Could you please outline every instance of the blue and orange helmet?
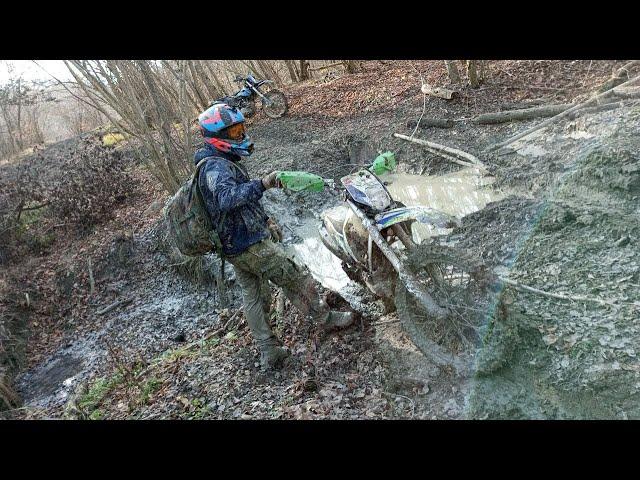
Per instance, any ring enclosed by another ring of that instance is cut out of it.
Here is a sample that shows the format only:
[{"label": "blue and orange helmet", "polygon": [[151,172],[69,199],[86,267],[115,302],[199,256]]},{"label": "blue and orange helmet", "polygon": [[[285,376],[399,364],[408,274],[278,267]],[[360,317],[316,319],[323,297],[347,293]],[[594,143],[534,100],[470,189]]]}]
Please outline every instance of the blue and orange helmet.
[{"label": "blue and orange helmet", "polygon": [[253,150],[253,144],[246,134],[244,127],[244,116],[239,109],[230,106],[224,103],[215,103],[198,116],[198,123],[205,142],[209,144],[219,151],[227,153],[232,153],[243,156],[247,156],[251,154]]}]

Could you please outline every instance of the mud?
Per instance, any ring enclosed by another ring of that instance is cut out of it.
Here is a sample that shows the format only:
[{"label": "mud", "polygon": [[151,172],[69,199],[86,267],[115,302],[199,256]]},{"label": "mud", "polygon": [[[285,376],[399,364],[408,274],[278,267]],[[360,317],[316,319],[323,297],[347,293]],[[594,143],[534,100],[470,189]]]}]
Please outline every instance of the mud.
[{"label": "mud", "polygon": [[[289,305],[274,306],[274,328],[292,354],[292,361],[283,371],[267,376],[257,366],[258,355],[241,316],[221,338],[208,338],[241,304],[230,265],[227,270],[230,293],[226,311],[208,276],[203,284],[181,275],[167,251],[163,251],[159,223],[112,241],[96,271],[98,293],[79,308],[66,310],[55,320],[65,327],[61,338],[44,339],[51,344],[44,359],[33,358],[14,381],[25,407],[14,415],[29,418],[59,418],[76,397],[102,377],[111,379],[122,366],[141,365],[134,383],[112,387],[94,413],[110,418],[638,418],[639,369],[636,363],[638,300],[637,143],[634,138],[640,116],[637,107],[591,115],[554,127],[515,145],[517,151],[504,155],[486,154],[484,148],[536,123],[526,122],[486,127],[459,122],[454,129],[421,129],[418,135],[474,153],[486,164],[495,179],[489,186],[471,182],[453,197],[463,224],[452,231],[439,232],[438,240],[476,253],[497,272],[541,289],[606,298],[617,301],[617,307],[551,300],[505,289],[486,321],[475,378],[462,377],[439,369],[425,359],[402,332],[395,314],[385,315],[370,294],[343,277],[335,260],[322,251],[315,235],[321,211],[340,204],[338,192],[288,194],[279,190],[265,193],[266,210],[282,225],[286,244],[308,263],[315,275],[329,287],[337,287],[351,305],[365,314],[355,327],[323,337]],[[461,169],[391,135],[395,132],[409,133],[406,121],[420,117],[423,102],[418,83],[414,91],[399,96],[390,108],[384,104],[334,116],[335,99],[330,99],[331,113],[293,114],[280,120],[252,121],[249,130],[257,148],[248,165],[253,179],[275,169],[307,170],[336,180],[372,159],[378,151],[394,150],[403,175],[422,175],[420,185],[456,176]],[[429,102],[427,115],[461,117],[490,110],[504,92],[489,100],[486,93],[467,92],[455,103]],[[72,297],[86,285],[83,266],[60,265],[59,286]],[[119,300],[132,301],[100,316],[97,312]],[[220,266],[214,259],[205,259],[204,270],[211,273]],[[434,202],[448,198],[442,193],[435,193]]]},{"label": "mud", "polygon": [[[507,289],[502,293],[503,310],[490,320],[491,329],[480,352],[479,374],[472,389],[467,415],[476,418],[640,418],[639,370],[637,360],[639,300],[638,280],[640,260],[636,241],[640,227],[637,216],[640,181],[637,133],[639,116],[637,108],[623,115],[603,113],[562,131],[553,131],[554,150],[564,153],[558,160],[560,175],[543,185],[545,202],[537,208],[532,205],[521,221],[529,224],[516,250],[499,260],[510,265],[509,277],[540,289],[567,295],[597,297],[612,304],[580,301],[564,301]],[[509,160],[518,165],[522,153]]]}]

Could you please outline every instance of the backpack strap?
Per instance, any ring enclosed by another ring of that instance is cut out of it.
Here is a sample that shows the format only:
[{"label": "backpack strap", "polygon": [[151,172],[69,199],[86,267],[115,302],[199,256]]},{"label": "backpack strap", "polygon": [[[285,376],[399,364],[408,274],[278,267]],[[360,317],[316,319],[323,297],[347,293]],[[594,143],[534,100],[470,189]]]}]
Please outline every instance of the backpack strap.
[{"label": "backpack strap", "polygon": [[[217,226],[210,224],[209,235],[211,241],[215,246],[222,260],[222,269],[224,269],[225,258],[222,247],[218,231],[223,225],[226,219],[227,212],[223,212]],[[204,197],[200,188],[199,177],[200,171],[209,160],[216,158],[226,160],[222,157],[216,156],[208,156],[198,162],[196,169],[192,178],[192,186],[195,181],[198,195],[198,199],[206,212],[206,205],[205,207]],[[233,161],[229,161],[230,164],[244,175],[248,177],[248,173]]]},{"label": "backpack strap", "polygon": [[[209,219],[209,237],[211,241],[215,246],[218,253],[223,260],[223,268],[224,266],[224,255],[218,231],[222,226],[226,219],[226,212],[223,212],[217,226],[214,226]],[[219,157],[210,156],[205,158],[198,162],[196,169],[192,178],[192,186],[195,182],[198,200],[205,211],[206,211],[206,206],[204,201],[204,197],[201,190],[199,180],[199,175],[202,168],[210,159]]]}]

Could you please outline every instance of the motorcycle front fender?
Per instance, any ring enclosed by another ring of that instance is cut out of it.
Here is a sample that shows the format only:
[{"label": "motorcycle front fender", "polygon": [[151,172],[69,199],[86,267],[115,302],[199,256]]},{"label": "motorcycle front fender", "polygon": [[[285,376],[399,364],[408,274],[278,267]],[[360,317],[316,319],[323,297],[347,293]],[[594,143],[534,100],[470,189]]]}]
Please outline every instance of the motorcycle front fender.
[{"label": "motorcycle front fender", "polygon": [[440,228],[451,228],[459,225],[459,220],[453,216],[432,208],[423,206],[412,206],[408,207],[403,207],[390,210],[381,213],[375,216],[376,225],[381,229],[387,228],[395,224],[408,221],[409,222],[417,221],[417,222]]}]

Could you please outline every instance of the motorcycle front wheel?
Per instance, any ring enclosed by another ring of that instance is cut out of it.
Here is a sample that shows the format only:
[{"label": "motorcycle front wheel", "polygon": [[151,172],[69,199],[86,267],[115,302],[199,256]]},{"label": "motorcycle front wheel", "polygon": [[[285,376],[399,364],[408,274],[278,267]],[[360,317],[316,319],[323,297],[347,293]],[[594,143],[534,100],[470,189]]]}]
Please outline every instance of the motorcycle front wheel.
[{"label": "motorcycle front wheel", "polygon": [[265,92],[262,101],[262,107],[266,115],[270,118],[278,118],[284,116],[288,109],[288,106],[286,97],[282,91],[275,89]]},{"label": "motorcycle front wheel", "polygon": [[488,315],[493,282],[493,278],[484,264],[472,255],[454,248],[434,245],[419,245],[406,259],[407,266],[440,307],[447,309],[448,315],[444,318],[431,318],[421,304],[405,287],[400,280],[397,284],[395,300],[399,319],[403,329],[417,348],[429,359],[439,366],[451,365],[459,370],[466,356],[475,348],[479,338],[478,330],[486,320]]}]

